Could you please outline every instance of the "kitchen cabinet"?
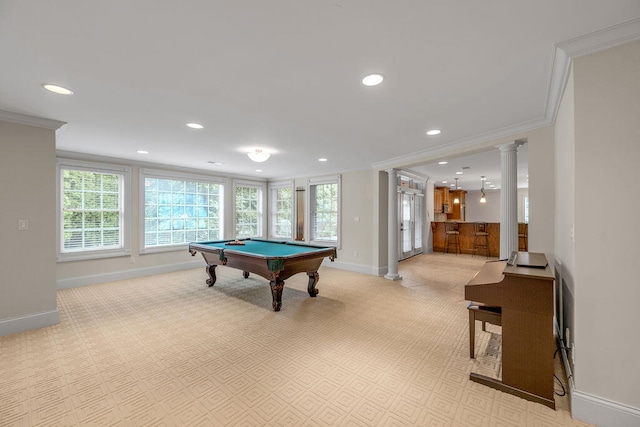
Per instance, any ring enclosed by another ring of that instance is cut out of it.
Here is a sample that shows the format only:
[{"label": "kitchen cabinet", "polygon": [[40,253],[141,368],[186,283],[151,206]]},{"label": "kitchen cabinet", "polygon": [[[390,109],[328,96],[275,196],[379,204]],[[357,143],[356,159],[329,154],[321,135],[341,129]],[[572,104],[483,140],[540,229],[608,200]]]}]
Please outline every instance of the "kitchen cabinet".
[{"label": "kitchen cabinet", "polygon": [[443,213],[443,192],[441,188],[434,188],[434,213]]}]

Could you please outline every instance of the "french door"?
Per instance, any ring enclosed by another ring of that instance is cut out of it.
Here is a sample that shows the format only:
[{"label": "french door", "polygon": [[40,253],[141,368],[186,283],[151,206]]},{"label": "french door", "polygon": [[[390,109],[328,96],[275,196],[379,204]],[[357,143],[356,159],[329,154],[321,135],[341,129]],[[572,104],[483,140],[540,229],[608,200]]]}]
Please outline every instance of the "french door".
[{"label": "french door", "polygon": [[399,201],[399,217],[400,221],[399,246],[399,260],[405,259],[420,253],[422,253],[423,218],[424,196],[422,193],[402,191],[398,193]]}]

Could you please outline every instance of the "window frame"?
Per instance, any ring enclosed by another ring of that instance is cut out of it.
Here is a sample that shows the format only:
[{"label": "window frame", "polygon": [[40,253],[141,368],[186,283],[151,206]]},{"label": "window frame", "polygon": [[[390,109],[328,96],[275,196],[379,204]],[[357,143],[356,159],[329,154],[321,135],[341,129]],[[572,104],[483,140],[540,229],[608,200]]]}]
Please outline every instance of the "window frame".
[{"label": "window frame", "polygon": [[250,237],[252,238],[265,239],[266,235],[267,223],[265,216],[265,212],[267,212],[267,198],[266,196],[267,186],[266,182],[237,179],[233,179],[232,210],[232,229],[234,234],[234,238],[241,238],[237,236],[236,209],[237,209],[236,196],[238,187],[245,187],[256,188],[260,191],[259,196],[259,201],[258,224],[259,234],[255,236],[243,236],[242,238]]},{"label": "window frame", "polygon": [[139,253],[143,254],[176,251],[187,248],[190,242],[178,243],[166,245],[150,246],[146,247],[145,231],[145,221],[146,217],[145,212],[145,204],[146,200],[145,189],[145,184],[146,178],[169,180],[174,180],[193,181],[210,184],[216,184],[221,186],[220,195],[220,240],[224,240],[225,228],[224,223],[225,210],[224,206],[225,198],[224,193],[226,180],[219,177],[179,172],[145,168],[141,168],[139,174],[139,249]]},{"label": "window frame", "polygon": [[[56,163],[56,254],[57,262],[63,262],[105,258],[129,256],[131,251],[131,168],[126,166],[62,158],[58,158]],[[72,251],[65,251],[63,247],[64,219],[64,188],[62,176],[64,170],[68,170],[119,175],[120,179],[119,204],[120,208],[120,223],[119,227],[120,235],[120,244],[119,248],[91,249],[86,248]]]},{"label": "window frame", "polygon": [[[293,241],[294,237],[295,209],[295,189],[293,180],[286,181],[270,182],[268,184],[268,232],[269,239],[280,240]],[[275,233],[277,224],[277,216],[278,212],[277,199],[276,195],[278,190],[283,189],[284,188],[289,188],[292,194],[291,201],[291,216],[290,237],[279,236]]]},{"label": "window frame", "polygon": [[[308,229],[309,243],[312,244],[324,246],[334,246],[339,249],[341,246],[341,210],[342,206],[341,199],[341,175],[330,175],[332,176],[327,176],[312,178],[308,179],[306,191],[307,216],[306,220]],[[336,241],[319,239],[315,238],[313,227],[313,215],[315,203],[312,202],[311,196],[311,187],[319,185],[323,185],[324,184],[337,184],[337,220]]]}]

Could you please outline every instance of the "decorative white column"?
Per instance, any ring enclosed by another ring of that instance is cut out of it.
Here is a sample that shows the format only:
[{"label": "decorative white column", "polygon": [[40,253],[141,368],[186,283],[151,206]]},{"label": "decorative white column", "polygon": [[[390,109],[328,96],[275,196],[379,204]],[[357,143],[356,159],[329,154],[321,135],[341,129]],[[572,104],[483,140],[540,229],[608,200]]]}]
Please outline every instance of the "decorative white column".
[{"label": "decorative white column", "polygon": [[517,148],[524,143],[516,141],[497,146],[501,153],[501,178],[502,182],[501,186],[500,209],[500,259],[508,258],[512,252],[518,250],[517,192]]},{"label": "decorative white column", "polygon": [[391,280],[400,280],[401,278],[398,273],[398,243],[399,239],[398,200],[397,189],[398,175],[398,171],[394,169],[385,170],[388,174],[388,271],[384,278]]}]

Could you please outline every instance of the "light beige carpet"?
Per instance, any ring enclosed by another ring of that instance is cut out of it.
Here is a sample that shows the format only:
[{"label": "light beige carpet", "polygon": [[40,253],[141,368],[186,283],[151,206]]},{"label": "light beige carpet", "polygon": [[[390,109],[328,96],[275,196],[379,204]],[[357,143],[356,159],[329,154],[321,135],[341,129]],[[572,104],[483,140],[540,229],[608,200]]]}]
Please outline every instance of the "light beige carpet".
[{"label": "light beige carpet", "polygon": [[[314,426],[586,426],[570,417],[567,397],[556,397],[557,411],[471,382],[468,373],[488,355],[492,334],[476,327],[478,361],[469,360],[468,325],[464,286],[486,259],[476,257],[436,254],[418,256],[399,264],[403,281],[392,282],[381,278],[329,268],[321,268],[318,298],[310,298],[306,291],[307,275],[296,275],[285,282],[282,311],[273,313],[268,282],[256,275],[244,280],[240,271],[218,266],[218,282],[212,289],[205,286],[205,268],[58,291],[61,324],[0,339],[0,426],[114,425],[221,426],[297,425]],[[558,376],[566,382],[558,362]]]}]

